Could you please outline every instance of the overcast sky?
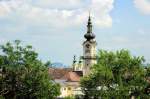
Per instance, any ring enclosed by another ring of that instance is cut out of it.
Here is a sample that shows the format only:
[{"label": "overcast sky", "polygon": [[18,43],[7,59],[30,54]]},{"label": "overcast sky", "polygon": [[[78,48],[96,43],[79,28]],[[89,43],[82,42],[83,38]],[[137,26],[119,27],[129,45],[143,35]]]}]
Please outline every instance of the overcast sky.
[{"label": "overcast sky", "polygon": [[17,39],[21,40],[25,44],[31,44],[39,54],[39,58],[44,61],[50,60],[53,62],[61,62],[67,65],[71,65],[72,63],[73,55],[77,55],[79,57],[82,53],[82,44],[84,40],[83,36],[86,32],[86,28],[88,16],[88,12],[90,9],[92,18],[93,26],[93,31],[96,35],[96,40],[98,44],[97,49],[115,50],[119,50],[123,48],[127,49],[131,51],[132,55],[141,56],[145,56],[145,58],[150,64],[150,4],[150,0],[0,0],[0,44],[4,44],[8,41],[12,41]]}]

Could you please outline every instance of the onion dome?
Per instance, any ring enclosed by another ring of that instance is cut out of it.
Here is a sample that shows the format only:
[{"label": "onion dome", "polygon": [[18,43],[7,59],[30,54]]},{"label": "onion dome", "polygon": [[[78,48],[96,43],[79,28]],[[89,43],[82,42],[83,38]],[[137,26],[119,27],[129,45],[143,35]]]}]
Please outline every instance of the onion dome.
[{"label": "onion dome", "polygon": [[92,32],[92,26],[91,17],[89,16],[87,28],[87,32],[84,36],[88,41],[92,40],[96,37],[95,36]]}]

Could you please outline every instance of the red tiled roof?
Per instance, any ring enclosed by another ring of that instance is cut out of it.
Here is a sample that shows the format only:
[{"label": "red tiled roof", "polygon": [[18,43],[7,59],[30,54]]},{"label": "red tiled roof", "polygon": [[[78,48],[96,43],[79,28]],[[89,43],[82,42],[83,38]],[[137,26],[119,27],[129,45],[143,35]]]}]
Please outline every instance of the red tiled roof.
[{"label": "red tiled roof", "polygon": [[69,72],[73,70],[69,68],[62,69],[54,68],[49,68],[48,71],[50,75],[53,79],[60,79],[61,78]]},{"label": "red tiled roof", "polygon": [[53,68],[49,68],[49,71],[48,71],[50,75],[53,79],[56,79],[65,80],[69,82],[76,82],[80,81],[80,79],[83,75],[82,71],[72,71],[72,69],[68,68],[59,69],[57,68],[58,69]]},{"label": "red tiled roof", "polygon": [[69,72],[63,77],[60,79],[64,79],[68,81],[75,82],[79,82],[80,81],[81,75],[80,76],[77,72],[73,71],[70,71],[72,72]]}]

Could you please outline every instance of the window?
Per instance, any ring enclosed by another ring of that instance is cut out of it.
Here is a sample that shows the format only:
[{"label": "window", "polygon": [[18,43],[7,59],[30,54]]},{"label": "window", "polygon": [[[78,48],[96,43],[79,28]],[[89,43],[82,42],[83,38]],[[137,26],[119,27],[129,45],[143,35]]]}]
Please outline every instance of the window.
[{"label": "window", "polygon": [[71,87],[68,87],[68,90],[71,90]]},{"label": "window", "polygon": [[66,88],[63,89],[66,90]]}]

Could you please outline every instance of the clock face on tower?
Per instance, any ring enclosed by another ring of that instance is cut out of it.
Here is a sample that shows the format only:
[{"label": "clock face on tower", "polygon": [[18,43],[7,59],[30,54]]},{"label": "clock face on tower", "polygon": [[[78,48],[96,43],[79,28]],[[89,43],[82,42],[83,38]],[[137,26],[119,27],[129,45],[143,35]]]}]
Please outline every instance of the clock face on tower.
[{"label": "clock face on tower", "polygon": [[86,44],[85,46],[86,48],[85,53],[90,53],[90,44]]},{"label": "clock face on tower", "polygon": [[90,44],[86,44],[86,48],[90,48]]}]

